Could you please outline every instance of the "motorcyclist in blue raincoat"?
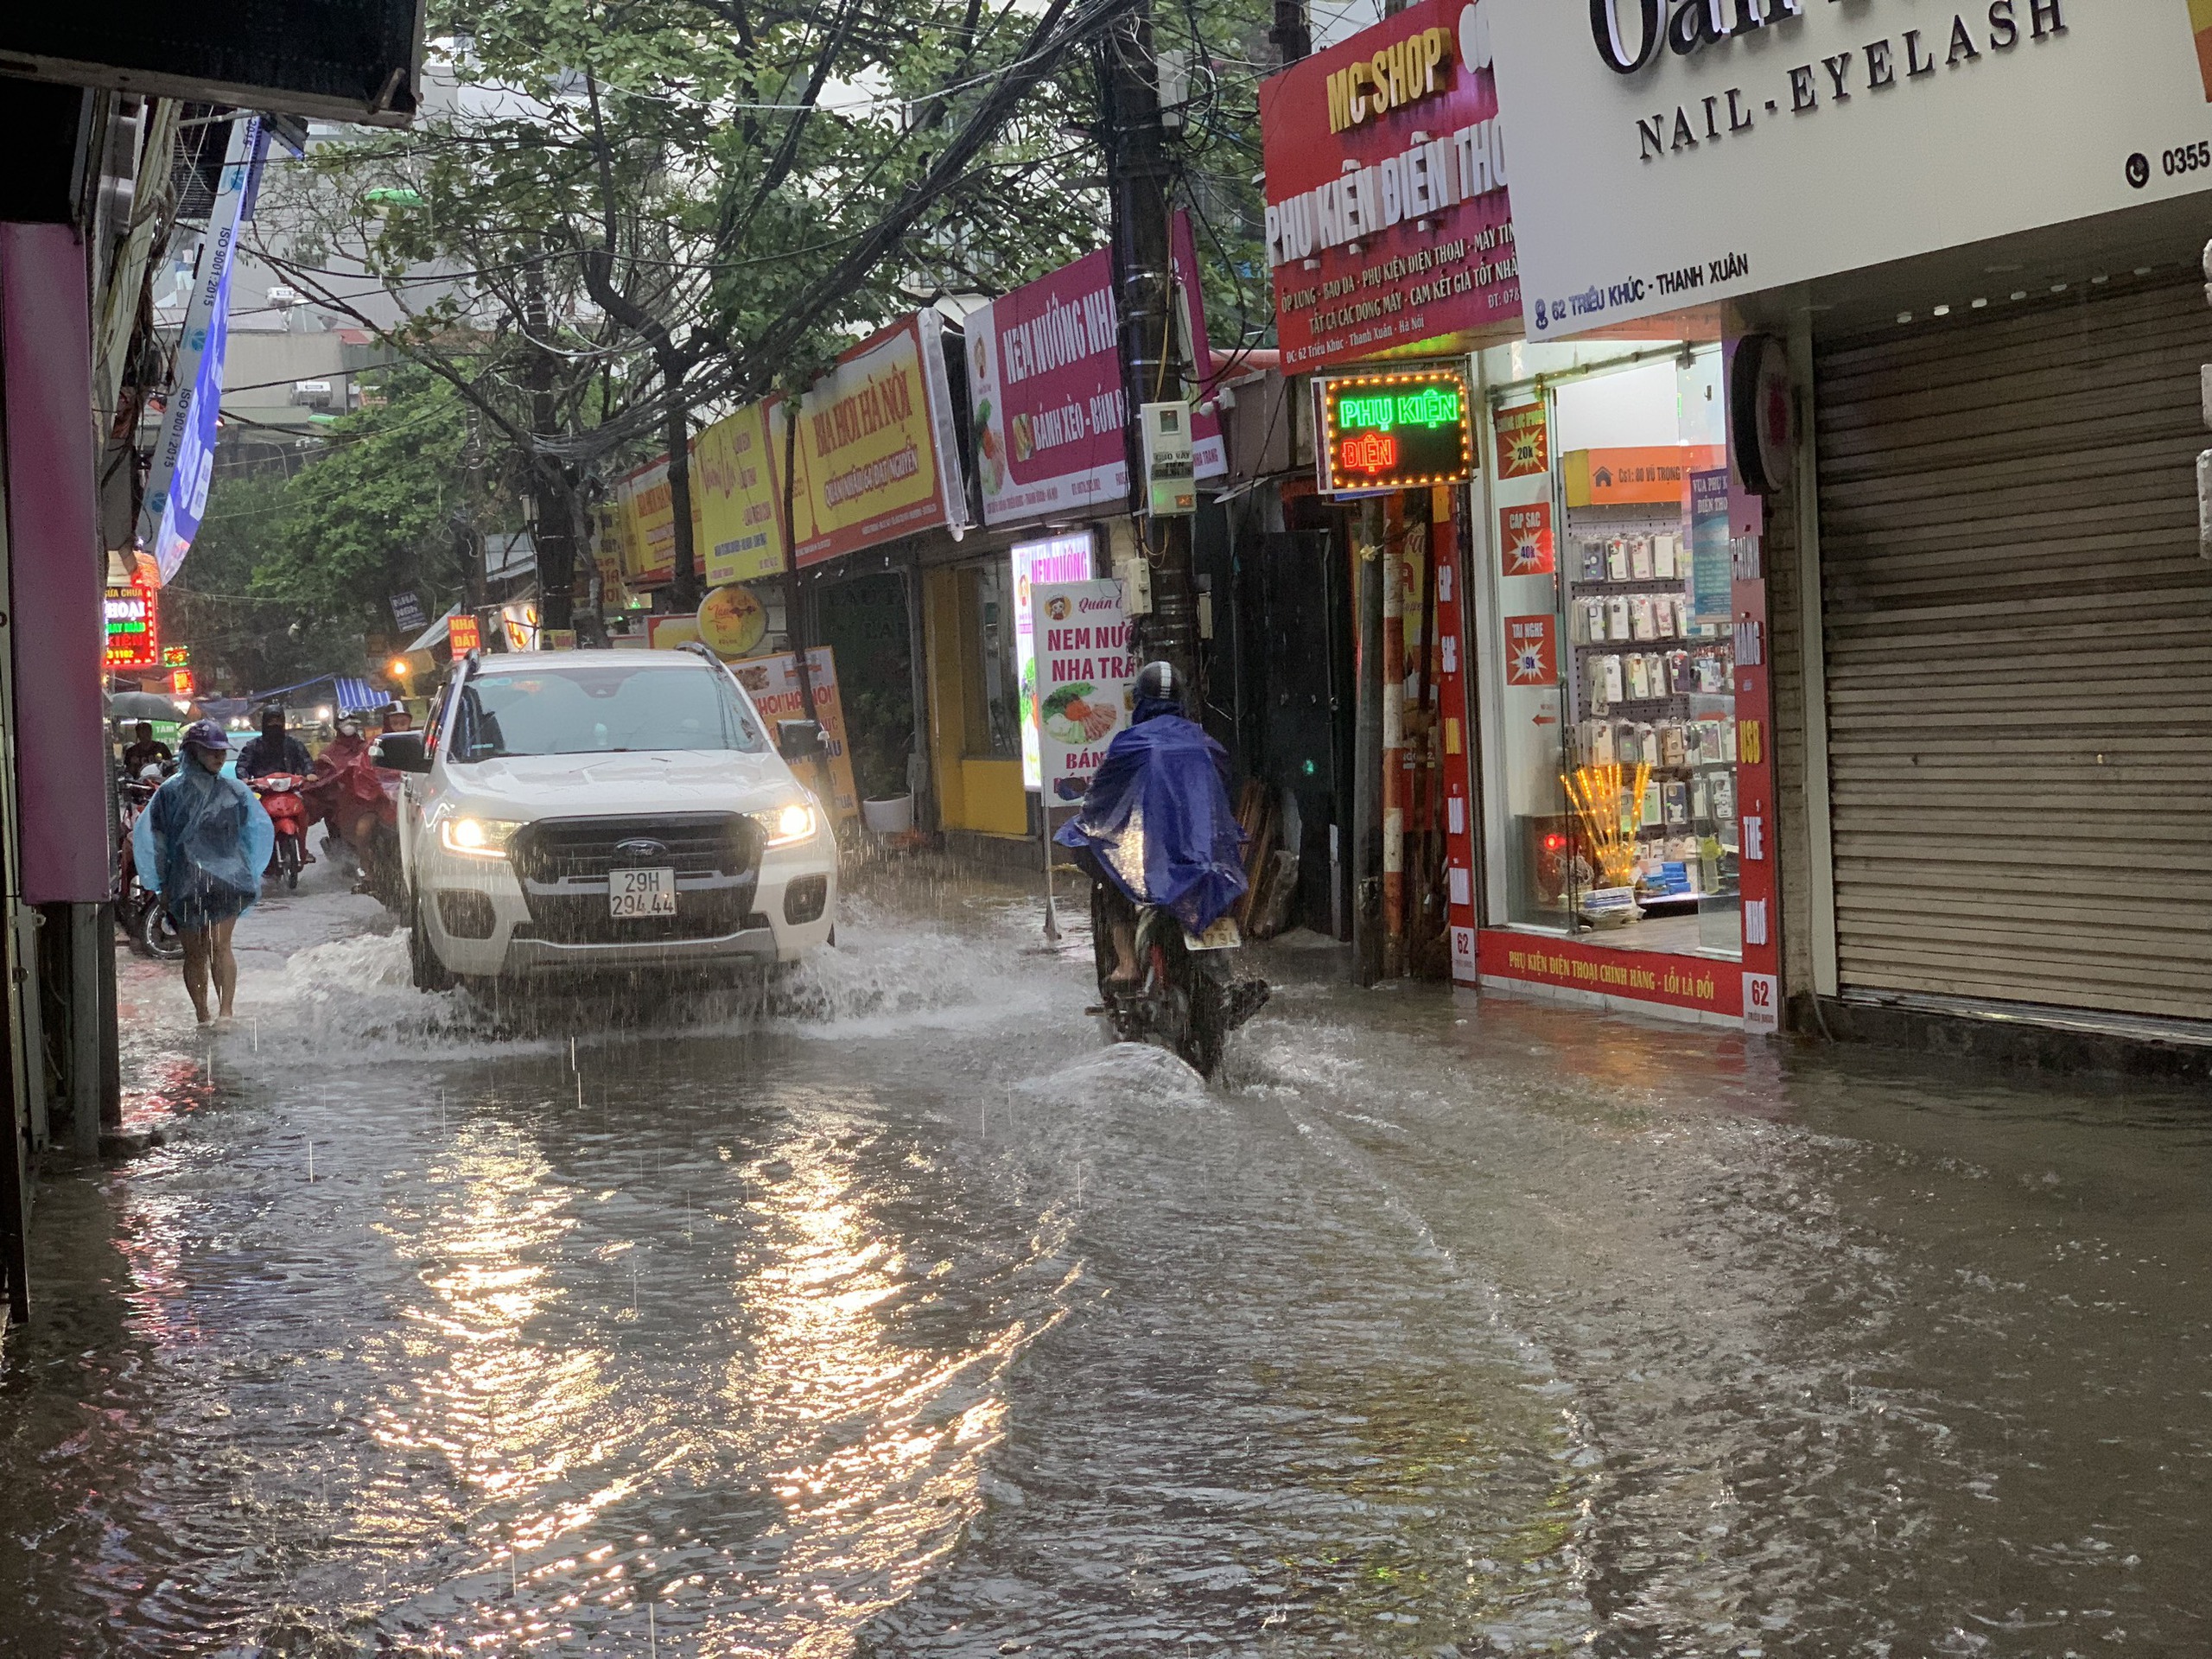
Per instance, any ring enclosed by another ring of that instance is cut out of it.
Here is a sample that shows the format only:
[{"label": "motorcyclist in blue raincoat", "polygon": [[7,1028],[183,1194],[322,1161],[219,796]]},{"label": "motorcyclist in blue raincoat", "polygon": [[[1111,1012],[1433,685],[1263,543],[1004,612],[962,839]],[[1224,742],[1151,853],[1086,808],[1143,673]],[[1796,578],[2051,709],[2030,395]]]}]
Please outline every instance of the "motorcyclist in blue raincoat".
[{"label": "motorcyclist in blue raincoat", "polygon": [[1205,933],[1247,890],[1241,855],[1243,837],[1225,786],[1229,763],[1224,748],[1183,714],[1179,678],[1169,663],[1154,661],[1141,670],[1135,683],[1132,726],[1116,735],[1077,815],[1058,832],[1056,842],[1070,849],[1104,892],[1116,960],[1113,981],[1130,984],[1141,976],[1135,947],[1135,906],[1166,907],[1193,935]]},{"label": "motorcyclist in blue raincoat", "polygon": [[176,772],[156,791],[132,830],[135,864],[143,885],[156,892],[182,936],[184,981],[200,1024],[211,1020],[207,988],[212,974],[220,1016],[232,1015],[238,970],[230,942],[235,921],[258,898],[260,878],[273,849],[275,827],[247,785],[221,774],[230,742],[221,725],[204,718],[188,728],[180,739],[185,759]]}]

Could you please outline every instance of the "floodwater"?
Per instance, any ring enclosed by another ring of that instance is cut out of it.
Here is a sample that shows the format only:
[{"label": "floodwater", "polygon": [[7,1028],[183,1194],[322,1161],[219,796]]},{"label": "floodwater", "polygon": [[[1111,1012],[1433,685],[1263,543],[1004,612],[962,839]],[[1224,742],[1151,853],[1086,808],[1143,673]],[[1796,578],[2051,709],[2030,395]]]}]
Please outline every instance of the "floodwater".
[{"label": "floodwater", "polygon": [[838,949],[775,991],[617,1008],[582,1001],[518,1027],[406,987],[402,942],[359,933],[364,902],[308,892],[251,917],[240,1020],[203,1039],[165,969],[126,968],[130,1111],[168,1141],[130,1165],[49,1176],[35,1217],[39,1315],[0,1358],[0,1649],[10,1654],[1318,1655],[2201,1655],[2212,1650],[2211,1101],[2106,1084],[2056,1087],[1417,988],[1347,990],[1329,950],[1280,952],[1284,988],[1209,1088],[1156,1052],[1107,1047],[1088,1019],[1084,956],[1038,954],[1034,909],[969,886],[883,887],[848,913]]}]

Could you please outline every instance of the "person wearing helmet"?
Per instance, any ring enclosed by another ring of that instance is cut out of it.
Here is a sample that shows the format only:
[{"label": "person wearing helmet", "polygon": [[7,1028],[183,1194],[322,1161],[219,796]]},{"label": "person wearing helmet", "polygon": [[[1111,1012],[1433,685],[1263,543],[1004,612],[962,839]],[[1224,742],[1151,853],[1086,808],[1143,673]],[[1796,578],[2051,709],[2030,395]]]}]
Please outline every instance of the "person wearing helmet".
[{"label": "person wearing helmet", "polygon": [[185,984],[201,1024],[212,1020],[208,995],[211,979],[221,1017],[234,1012],[237,968],[230,941],[236,919],[258,898],[260,877],[274,847],[274,825],[252,791],[221,772],[229,749],[228,735],[217,721],[204,719],[189,725],[180,739],[185,757],[176,773],[158,788],[132,829],[135,865],[143,884],[157,895],[181,935]]},{"label": "person wearing helmet", "polygon": [[1169,663],[1156,660],[1142,668],[1135,683],[1131,726],[1115,735],[1077,813],[1054,838],[1072,851],[1102,891],[1115,953],[1114,983],[1132,984],[1141,976],[1135,945],[1135,906],[1166,907],[1193,935],[1203,934],[1247,890],[1241,852],[1243,837],[1227,791],[1228,757],[1221,747],[1183,712],[1181,678]]},{"label": "person wearing helmet", "polygon": [[285,711],[280,704],[271,703],[262,711],[259,735],[245,745],[238,756],[236,772],[240,780],[250,781],[258,778],[282,773],[308,775],[311,763],[303,746],[288,734]]}]

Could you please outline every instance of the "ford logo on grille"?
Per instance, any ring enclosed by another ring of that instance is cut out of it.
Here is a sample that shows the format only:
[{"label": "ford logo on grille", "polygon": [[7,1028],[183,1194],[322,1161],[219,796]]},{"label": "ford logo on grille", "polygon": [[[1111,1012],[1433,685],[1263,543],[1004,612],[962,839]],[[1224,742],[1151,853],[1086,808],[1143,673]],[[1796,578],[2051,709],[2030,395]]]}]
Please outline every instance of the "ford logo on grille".
[{"label": "ford logo on grille", "polygon": [[616,856],[633,865],[641,865],[668,859],[669,847],[658,840],[641,837],[624,840],[617,843],[613,849]]}]

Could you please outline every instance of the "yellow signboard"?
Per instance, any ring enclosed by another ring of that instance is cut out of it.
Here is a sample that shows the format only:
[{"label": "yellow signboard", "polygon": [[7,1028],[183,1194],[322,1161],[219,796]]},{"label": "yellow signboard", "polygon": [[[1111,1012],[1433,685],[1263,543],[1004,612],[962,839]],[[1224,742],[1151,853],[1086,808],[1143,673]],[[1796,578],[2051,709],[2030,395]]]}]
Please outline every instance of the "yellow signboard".
[{"label": "yellow signboard", "polygon": [[[804,393],[799,404],[791,533],[798,565],[805,566],[938,524],[965,525],[969,516],[954,444],[940,320],[933,310],[908,315],[841,357],[836,368]],[[783,466],[787,427],[785,403],[777,398],[766,409],[770,450],[776,467]]]},{"label": "yellow signboard", "polygon": [[621,575],[627,582],[664,581],[673,573],[673,518],[665,456],[631,473],[616,486],[615,497],[620,534]]},{"label": "yellow signboard", "polygon": [[783,574],[785,563],[779,518],[781,475],[770,459],[763,405],[755,403],[702,429],[693,442],[690,478],[698,550],[709,588]]}]

